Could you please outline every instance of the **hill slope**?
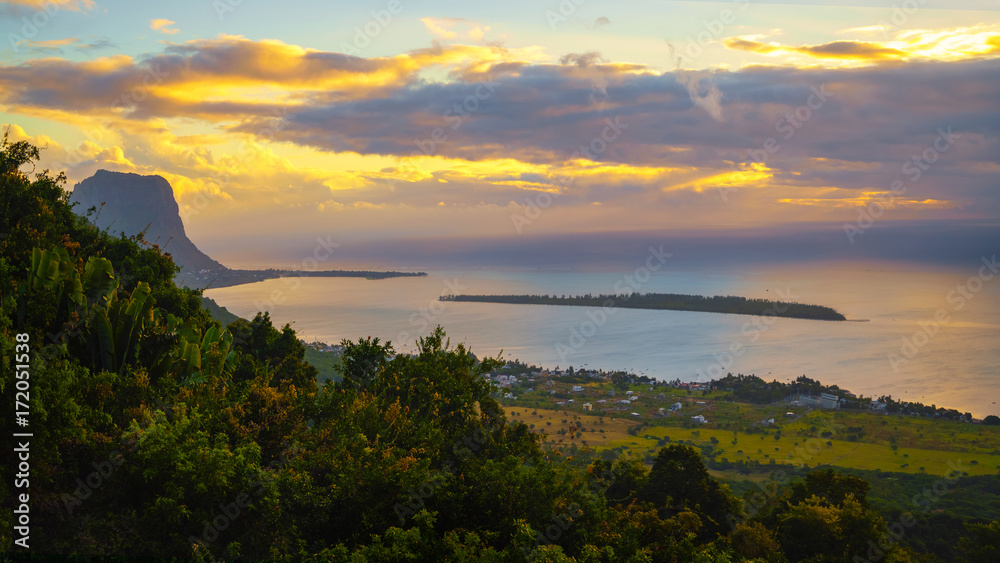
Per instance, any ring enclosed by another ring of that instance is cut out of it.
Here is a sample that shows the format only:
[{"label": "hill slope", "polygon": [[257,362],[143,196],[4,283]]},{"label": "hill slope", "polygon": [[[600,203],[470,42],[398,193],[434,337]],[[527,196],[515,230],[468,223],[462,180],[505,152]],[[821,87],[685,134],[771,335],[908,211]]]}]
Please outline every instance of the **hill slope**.
[{"label": "hill slope", "polygon": [[162,251],[171,254],[175,263],[182,268],[182,274],[204,270],[225,270],[225,267],[202,252],[187,236],[171,186],[163,177],[157,175],[145,176],[137,174],[98,170],[95,175],[77,184],[73,189],[71,201],[77,203],[73,210],[82,215],[93,206],[99,210],[89,217],[97,226],[116,235],[122,232],[131,237],[147,228],[145,238],[152,243],[159,245]]}]

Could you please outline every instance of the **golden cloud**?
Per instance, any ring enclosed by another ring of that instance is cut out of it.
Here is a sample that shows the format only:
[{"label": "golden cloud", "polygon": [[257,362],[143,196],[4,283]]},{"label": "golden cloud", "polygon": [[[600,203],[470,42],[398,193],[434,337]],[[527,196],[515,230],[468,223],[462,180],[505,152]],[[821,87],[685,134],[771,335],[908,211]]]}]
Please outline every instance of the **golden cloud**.
[{"label": "golden cloud", "polygon": [[[816,59],[863,63],[874,63],[892,60],[930,59],[951,61],[984,56],[1000,52],[1000,25],[980,25],[976,26],[937,30],[921,29],[899,31],[892,40],[881,42],[875,41],[841,40],[815,45],[785,45],[775,42],[764,43],[748,36],[727,38],[722,42],[727,48],[771,56],[782,55],[802,55]],[[843,31],[872,31],[879,26],[870,26],[866,28],[855,28]]]},{"label": "golden cloud", "polygon": [[175,34],[179,32],[178,29],[169,27],[177,23],[171,20],[162,18],[157,18],[150,21],[150,29],[166,34]]},{"label": "golden cloud", "polygon": [[53,7],[75,11],[90,10],[94,8],[97,4],[92,0],[7,0],[6,3],[34,9],[50,11]]}]

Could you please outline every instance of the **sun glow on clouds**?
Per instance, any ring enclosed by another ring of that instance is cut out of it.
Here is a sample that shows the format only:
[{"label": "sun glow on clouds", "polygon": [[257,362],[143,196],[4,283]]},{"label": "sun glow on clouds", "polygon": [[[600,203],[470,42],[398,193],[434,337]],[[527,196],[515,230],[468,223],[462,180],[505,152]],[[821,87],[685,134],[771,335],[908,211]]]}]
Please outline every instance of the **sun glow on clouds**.
[{"label": "sun glow on clouds", "polygon": [[[799,55],[818,60],[838,62],[844,64],[867,64],[891,61],[922,59],[953,61],[1000,53],[1000,25],[994,24],[938,30],[922,29],[898,30],[892,40],[882,41],[841,40],[815,45],[785,45],[775,41],[766,42],[758,41],[763,35],[731,37],[724,40],[723,44],[730,49],[750,52],[771,57],[785,57],[794,62]],[[869,26],[862,28],[854,28],[843,31],[865,33],[877,30],[886,31],[883,26]]]},{"label": "sun glow on clouds", "polygon": [[[869,186],[889,185],[906,153],[918,154],[932,141],[935,128],[957,120],[959,110],[995,112],[996,86],[981,78],[998,69],[991,61],[1000,51],[1000,26],[980,25],[934,30],[900,30],[884,41],[845,39],[794,46],[768,40],[776,30],[720,39],[726,47],[786,64],[701,72],[702,82],[693,85],[682,73],[645,64],[610,60],[598,53],[550,53],[537,45],[505,46],[482,44],[492,26],[462,18],[422,18],[420,23],[443,43],[386,56],[361,57],[319,50],[276,39],[253,40],[236,34],[171,43],[149,56],[118,55],[82,61],[51,57],[0,66],[0,110],[15,118],[20,114],[78,127],[88,139],[74,148],[39,134],[51,162],[68,163],[71,181],[80,181],[99,167],[165,176],[183,204],[207,197],[204,214],[193,220],[267,209],[292,229],[301,210],[325,214],[361,211],[393,218],[458,216],[504,218],[511,208],[543,193],[560,194],[559,207],[547,213],[547,227],[580,225],[579,219],[620,218],[637,226],[656,226],[667,212],[681,224],[699,222],[691,207],[716,205],[720,220],[751,214],[760,223],[783,221],[789,205],[807,209],[808,219],[842,218],[885,195]],[[906,198],[896,197],[893,205],[915,213],[952,212],[987,187],[996,140],[967,134]],[[775,121],[806,102],[810,86],[828,82],[835,95],[766,164],[749,160],[746,153],[774,131]],[[945,92],[963,98],[953,107],[926,105],[944,94],[928,59],[948,61],[981,81]],[[700,88],[715,88],[716,120],[693,100]],[[951,197],[940,180],[961,169],[963,197]],[[446,136],[425,156],[416,149],[438,129]],[[149,23],[153,30],[174,34],[173,21],[163,18]],[[76,39],[53,39],[37,45],[47,49],[76,43]],[[625,126],[610,139],[606,123],[618,118]],[[719,193],[740,195],[742,204],[726,206]],[[579,146],[604,147],[590,156],[580,156]],[[912,89],[899,75],[928,86]],[[27,138],[23,128],[11,128],[14,137]],[[844,33],[871,33],[874,29],[852,28]],[[913,115],[920,121],[903,127]]]}]

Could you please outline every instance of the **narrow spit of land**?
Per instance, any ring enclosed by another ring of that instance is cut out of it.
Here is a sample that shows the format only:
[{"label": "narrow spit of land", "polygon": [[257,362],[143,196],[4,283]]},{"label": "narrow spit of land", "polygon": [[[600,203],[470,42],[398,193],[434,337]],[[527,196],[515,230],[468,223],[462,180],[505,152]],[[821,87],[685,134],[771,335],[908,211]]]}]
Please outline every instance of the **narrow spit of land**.
[{"label": "narrow spit of land", "polygon": [[631,294],[610,294],[571,296],[539,295],[448,295],[440,297],[441,301],[577,306],[688,311],[754,315],[763,315],[814,320],[845,321],[846,317],[830,307],[733,296],[707,296],[659,293]]},{"label": "narrow spit of land", "polygon": [[284,277],[343,277],[364,278],[368,280],[378,280],[401,277],[418,277],[427,276],[426,272],[370,271],[346,270],[288,270],[276,269],[254,270],[225,269],[213,271],[194,276],[190,282],[185,277],[183,283],[190,285],[198,285],[199,281],[214,289],[257,282],[272,279]]}]

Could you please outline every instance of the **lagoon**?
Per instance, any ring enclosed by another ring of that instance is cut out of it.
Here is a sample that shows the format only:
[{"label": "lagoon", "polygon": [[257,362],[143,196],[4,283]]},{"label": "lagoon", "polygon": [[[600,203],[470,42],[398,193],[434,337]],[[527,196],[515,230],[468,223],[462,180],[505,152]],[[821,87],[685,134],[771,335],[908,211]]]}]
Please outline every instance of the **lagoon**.
[{"label": "lagoon", "polygon": [[696,312],[523,305],[438,301],[442,294],[577,294],[609,292],[631,271],[563,271],[488,269],[428,269],[426,277],[377,280],[297,277],[209,290],[204,293],[237,315],[251,318],[259,310],[268,310],[275,324],[291,323],[302,339],[334,342],[368,336],[391,340],[398,350],[413,351],[415,339],[442,324],[453,343],[464,342],[479,356],[503,353],[503,357],[549,367],[624,369],[662,379],[707,380],[732,371],[785,381],[804,375],[866,395],[876,393],[972,412],[977,418],[1000,412],[1000,277],[983,279],[974,263],[966,270],[931,270],[909,265],[854,263],[816,263],[808,264],[677,271],[667,268],[653,273],[638,291],[739,296],[768,299],[789,295],[796,301],[830,306],[847,316],[848,323]]}]

